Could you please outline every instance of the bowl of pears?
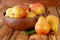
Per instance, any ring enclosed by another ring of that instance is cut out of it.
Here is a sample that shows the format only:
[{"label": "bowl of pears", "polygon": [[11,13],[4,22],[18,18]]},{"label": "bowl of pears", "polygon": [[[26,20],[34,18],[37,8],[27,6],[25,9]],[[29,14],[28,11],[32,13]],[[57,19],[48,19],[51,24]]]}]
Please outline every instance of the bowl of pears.
[{"label": "bowl of pears", "polygon": [[5,13],[3,14],[3,18],[2,19],[4,24],[13,29],[18,30],[28,30],[32,28],[34,28],[34,26],[38,19],[40,15],[44,13],[45,9],[43,5],[40,3],[34,3],[36,4],[23,5],[16,5],[12,7],[7,9]]}]

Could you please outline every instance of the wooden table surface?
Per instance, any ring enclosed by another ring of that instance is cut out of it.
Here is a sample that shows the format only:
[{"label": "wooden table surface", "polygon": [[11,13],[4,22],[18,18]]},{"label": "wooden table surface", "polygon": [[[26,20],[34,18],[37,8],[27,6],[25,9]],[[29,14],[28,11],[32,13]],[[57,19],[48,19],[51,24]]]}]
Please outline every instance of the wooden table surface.
[{"label": "wooden table surface", "polygon": [[[58,31],[57,35],[47,34],[49,35],[39,35],[35,33],[31,35],[26,35],[25,36],[24,31],[19,31],[12,29],[7,26],[3,24],[2,19],[2,14],[5,12],[6,8],[2,8],[4,9],[0,10],[0,40],[56,40],[60,40],[60,24],[59,27],[59,33]],[[46,12],[43,14],[46,15],[46,16],[50,14],[53,15],[57,16],[59,19],[60,22],[60,7],[46,7]],[[34,38],[31,38],[32,37]],[[37,38],[38,39],[36,39],[36,38]]]}]

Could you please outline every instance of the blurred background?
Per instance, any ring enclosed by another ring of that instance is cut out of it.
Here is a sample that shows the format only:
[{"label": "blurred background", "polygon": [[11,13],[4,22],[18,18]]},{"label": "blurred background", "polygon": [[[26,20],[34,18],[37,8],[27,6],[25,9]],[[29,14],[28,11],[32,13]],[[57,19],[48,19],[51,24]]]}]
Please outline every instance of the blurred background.
[{"label": "blurred background", "polygon": [[0,7],[3,6],[7,6],[8,7],[19,4],[31,3],[35,3],[39,2],[45,5],[46,6],[59,6],[60,4],[60,0],[0,0]]}]

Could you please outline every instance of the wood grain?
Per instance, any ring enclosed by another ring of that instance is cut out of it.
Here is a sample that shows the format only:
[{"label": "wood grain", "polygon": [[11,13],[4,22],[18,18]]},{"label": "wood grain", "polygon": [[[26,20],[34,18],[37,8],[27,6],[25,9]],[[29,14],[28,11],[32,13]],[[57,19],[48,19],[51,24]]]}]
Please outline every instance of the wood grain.
[{"label": "wood grain", "polygon": [[29,40],[48,40],[47,37],[48,39],[47,35],[39,35],[36,33],[31,35],[30,34]]},{"label": "wood grain", "polygon": [[57,10],[59,18],[59,30],[60,28],[60,7],[57,7]]},{"label": "wood grain", "polygon": [[57,40],[56,35],[48,34],[48,36],[49,40]]},{"label": "wood grain", "polygon": [[[59,30],[60,28],[60,7],[57,7],[57,11],[59,16]],[[57,40],[60,40],[60,30],[58,34],[57,33],[58,37],[57,35]]]},{"label": "wood grain", "polygon": [[0,29],[3,25],[2,18],[4,12],[6,11],[7,7],[3,6],[3,4],[0,4]]},{"label": "wood grain", "polygon": [[14,31],[14,32],[11,37],[10,40],[28,40],[28,35],[26,35],[25,36],[24,31]]},{"label": "wood grain", "polygon": [[2,25],[4,26],[0,28],[0,40],[4,40],[2,39],[8,40],[10,36],[13,31],[14,30],[10,28],[5,25]]},{"label": "wood grain", "polygon": [[57,11],[60,19],[60,7],[57,7]]},{"label": "wood grain", "polygon": [[54,15],[58,17],[57,10],[56,12],[56,7],[47,7],[47,14],[50,15]]}]

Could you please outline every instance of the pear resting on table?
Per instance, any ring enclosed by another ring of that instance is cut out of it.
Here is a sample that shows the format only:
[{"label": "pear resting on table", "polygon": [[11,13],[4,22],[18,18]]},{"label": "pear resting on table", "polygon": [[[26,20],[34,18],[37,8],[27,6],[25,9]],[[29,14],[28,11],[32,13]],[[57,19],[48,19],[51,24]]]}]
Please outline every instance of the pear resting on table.
[{"label": "pear resting on table", "polygon": [[44,16],[39,17],[39,18],[35,25],[35,29],[38,34],[48,34],[50,32],[57,33],[58,31],[59,20],[58,17],[57,17],[53,15],[48,15],[47,17],[46,15],[46,19]]}]

